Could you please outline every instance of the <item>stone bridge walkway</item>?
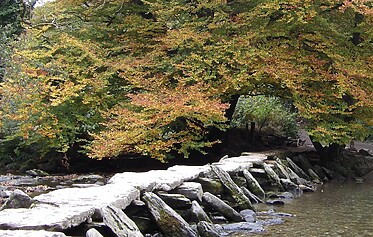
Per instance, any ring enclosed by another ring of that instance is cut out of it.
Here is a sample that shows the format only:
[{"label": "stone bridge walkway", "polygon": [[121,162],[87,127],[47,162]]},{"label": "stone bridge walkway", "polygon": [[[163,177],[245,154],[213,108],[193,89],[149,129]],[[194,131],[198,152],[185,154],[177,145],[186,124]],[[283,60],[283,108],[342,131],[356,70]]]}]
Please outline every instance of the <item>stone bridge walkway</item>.
[{"label": "stone bridge walkway", "polygon": [[[31,208],[7,209],[0,211],[0,236],[58,237],[63,237],[66,235],[60,231],[77,226],[91,218],[96,212],[109,205],[113,205],[118,208],[125,209],[132,201],[140,198],[140,193],[144,191],[162,190],[169,191],[182,184],[183,182],[195,179],[201,174],[207,172],[211,169],[209,165],[203,166],[173,166],[166,170],[155,170],[139,173],[131,172],[119,173],[113,176],[106,185],[98,187],[78,188],[71,188],[61,189],[37,196],[33,199],[34,203]],[[247,153],[245,156],[225,158],[214,164],[220,167],[229,173],[242,171],[253,166],[254,163],[262,163],[267,158],[267,154]]]}]

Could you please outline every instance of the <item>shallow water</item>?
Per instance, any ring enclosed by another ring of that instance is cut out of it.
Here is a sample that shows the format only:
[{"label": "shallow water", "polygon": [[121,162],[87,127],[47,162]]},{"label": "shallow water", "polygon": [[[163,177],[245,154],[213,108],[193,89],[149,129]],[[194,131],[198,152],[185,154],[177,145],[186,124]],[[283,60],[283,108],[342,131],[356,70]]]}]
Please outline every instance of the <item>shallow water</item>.
[{"label": "shallow water", "polygon": [[[319,187],[318,191],[314,193],[306,193],[298,199],[293,200],[288,204],[281,207],[275,207],[276,212],[284,212],[296,215],[296,217],[286,218],[284,224],[270,226],[266,226],[266,233],[241,235],[239,236],[282,236],[290,237],[309,236],[328,236],[335,237],[343,236],[354,237],[373,236],[373,183],[364,183],[360,184],[354,183],[330,183]],[[259,208],[269,208],[264,206]]]}]

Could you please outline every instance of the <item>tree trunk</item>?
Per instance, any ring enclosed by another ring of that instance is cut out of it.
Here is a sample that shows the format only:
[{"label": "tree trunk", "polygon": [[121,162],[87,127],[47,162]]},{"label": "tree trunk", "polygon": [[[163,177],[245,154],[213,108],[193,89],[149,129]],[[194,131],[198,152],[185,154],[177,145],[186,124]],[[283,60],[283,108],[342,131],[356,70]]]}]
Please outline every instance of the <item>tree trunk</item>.
[{"label": "tree trunk", "polygon": [[240,95],[235,95],[233,96],[232,96],[230,100],[227,102],[231,105],[229,107],[225,112],[225,117],[227,118],[228,122],[228,124],[231,120],[235,111],[236,106]]},{"label": "tree trunk", "polygon": [[319,142],[313,140],[312,137],[310,137],[313,144],[319,156],[322,163],[326,163],[335,161],[341,156],[342,152],[345,147],[345,145],[343,145],[336,143],[332,143],[328,145],[330,146],[324,146]]}]

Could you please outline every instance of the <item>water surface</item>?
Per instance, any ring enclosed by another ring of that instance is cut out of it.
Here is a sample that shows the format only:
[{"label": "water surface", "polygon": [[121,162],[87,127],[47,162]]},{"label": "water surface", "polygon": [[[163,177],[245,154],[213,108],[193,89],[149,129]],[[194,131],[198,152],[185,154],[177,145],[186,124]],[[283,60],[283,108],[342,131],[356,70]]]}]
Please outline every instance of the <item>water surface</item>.
[{"label": "water surface", "polygon": [[[314,193],[306,193],[301,197],[292,201],[288,204],[282,207],[275,207],[276,212],[286,212],[296,215],[296,217],[286,218],[284,224],[279,225],[267,226],[265,233],[243,235],[246,236],[277,236],[281,237],[318,236],[329,236],[334,237],[341,236],[356,237],[373,236],[373,183],[364,183],[360,184],[354,183],[330,183],[319,187],[318,191]],[[271,208],[263,206],[258,208],[266,209]]]}]

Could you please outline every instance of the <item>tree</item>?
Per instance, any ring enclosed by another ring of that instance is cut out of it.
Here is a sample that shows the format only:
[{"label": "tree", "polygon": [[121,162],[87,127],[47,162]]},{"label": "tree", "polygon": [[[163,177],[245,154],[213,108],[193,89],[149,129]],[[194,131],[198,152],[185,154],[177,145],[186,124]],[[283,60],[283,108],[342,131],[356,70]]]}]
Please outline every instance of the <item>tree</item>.
[{"label": "tree", "polygon": [[[20,69],[26,79],[38,84],[38,92],[26,83],[36,96],[29,105],[36,108],[34,113],[24,116],[25,99],[15,101],[3,99],[4,105],[17,104],[16,109],[5,110],[2,114],[19,114],[16,129],[9,132],[8,137],[17,137],[33,144],[49,144],[43,148],[55,148],[65,153],[84,133],[86,138],[95,140],[86,148],[91,156],[97,158],[117,156],[130,151],[163,159],[173,149],[188,156],[188,151],[218,142],[209,140],[205,133],[212,127],[222,128],[226,118],[230,121],[232,108],[236,103],[239,95],[274,95],[292,101],[302,117],[307,120],[308,130],[320,147],[335,144],[340,147],[351,139],[365,136],[365,127],[372,124],[372,102],[370,98],[373,90],[372,79],[372,4],[368,1],[299,1],[268,1],[201,1],[197,0],[145,1],[136,0],[88,1],[61,0],[50,4],[36,12],[29,33],[28,46],[19,50],[17,61],[25,66]],[[12,79],[3,84],[3,88],[10,92],[16,88],[25,88],[21,81]],[[96,114],[94,119],[88,118],[91,113]]]}]

